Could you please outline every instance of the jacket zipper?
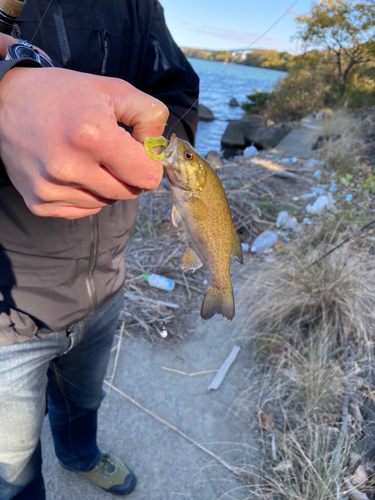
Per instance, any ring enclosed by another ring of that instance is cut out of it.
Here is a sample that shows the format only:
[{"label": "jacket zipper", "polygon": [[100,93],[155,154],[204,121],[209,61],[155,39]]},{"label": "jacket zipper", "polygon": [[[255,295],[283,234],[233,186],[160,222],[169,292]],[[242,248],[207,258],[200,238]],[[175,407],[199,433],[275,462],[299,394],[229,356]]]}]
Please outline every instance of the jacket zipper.
[{"label": "jacket zipper", "polygon": [[91,312],[95,311],[96,305],[96,294],[93,276],[94,271],[97,258],[98,250],[98,215],[96,214],[89,217],[90,222],[91,242],[89,263],[88,274],[86,278],[86,282],[89,296],[91,304]]},{"label": "jacket zipper", "polygon": [[100,30],[99,34],[101,49],[103,55],[101,71],[101,74],[105,76],[107,68],[108,52],[108,33],[104,30]]},{"label": "jacket zipper", "polygon": [[52,0],[53,12],[58,35],[61,53],[62,53],[63,65],[64,68],[71,68],[71,53],[67,35],[61,7],[58,2],[58,0]]},{"label": "jacket zipper", "polygon": [[154,62],[153,71],[157,72],[159,68],[159,64],[160,62],[162,66],[165,71],[169,71],[170,67],[169,63],[164,53],[161,48],[159,41],[153,36],[150,36],[150,41],[154,49],[155,58]]}]

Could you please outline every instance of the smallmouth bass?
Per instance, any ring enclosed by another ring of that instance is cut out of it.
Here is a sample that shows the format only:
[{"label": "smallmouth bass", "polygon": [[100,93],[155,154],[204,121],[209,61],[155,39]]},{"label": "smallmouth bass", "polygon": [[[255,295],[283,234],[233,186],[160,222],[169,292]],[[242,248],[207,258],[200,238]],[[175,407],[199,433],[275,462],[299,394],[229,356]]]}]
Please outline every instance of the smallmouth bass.
[{"label": "smallmouth bass", "polygon": [[[233,223],[227,199],[220,180],[213,168],[196,152],[188,142],[178,138],[173,133],[169,142],[163,137],[146,139],[145,144],[146,151],[152,158],[161,160],[166,172],[173,203],[172,216],[172,222],[176,227],[181,221],[190,241],[190,246],[186,250],[182,262],[182,268],[184,272],[196,270],[206,264],[210,273],[210,284],[201,307],[201,317],[206,320],[211,318],[215,314],[220,314],[228,320],[232,320],[235,313],[235,307],[233,290],[230,278],[230,255],[243,264],[241,243]],[[156,156],[151,149],[157,145],[165,147],[164,152]]]}]

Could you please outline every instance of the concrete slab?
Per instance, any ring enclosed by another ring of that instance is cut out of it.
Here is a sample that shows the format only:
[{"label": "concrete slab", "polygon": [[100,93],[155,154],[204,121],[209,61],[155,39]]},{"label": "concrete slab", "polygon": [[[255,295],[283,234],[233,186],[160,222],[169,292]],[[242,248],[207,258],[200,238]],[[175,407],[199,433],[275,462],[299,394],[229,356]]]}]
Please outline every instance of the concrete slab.
[{"label": "concrete slab", "polygon": [[294,129],[286,136],[282,140],[276,147],[277,151],[281,152],[285,155],[292,157],[303,158],[317,158],[317,152],[311,149],[311,145],[313,144],[314,140],[315,129],[311,128],[304,128],[300,129]]},{"label": "concrete slab", "polygon": [[[161,342],[151,347],[140,335],[133,339],[125,336],[121,350],[115,378],[113,384],[143,405],[222,458],[233,466],[258,463],[257,441],[249,430],[251,421],[256,418],[256,405],[242,401],[241,395],[257,378],[246,340],[236,341],[234,335],[239,326],[239,321],[228,322],[216,316],[208,322],[198,319],[194,336],[188,341]],[[124,459],[137,475],[138,483],[135,491],[128,497],[134,500],[213,500],[226,497],[225,493],[230,491],[230,499],[246,499],[250,491],[234,475],[212,458],[177,434],[137,408],[115,392],[107,389],[107,395],[102,405],[99,422],[99,444],[104,451],[110,452]],[[47,492],[47,500],[94,500],[115,498],[86,480],[61,468],[55,456],[48,421],[43,426],[42,442],[44,463],[43,468]],[[215,374],[187,377],[161,370],[163,366],[188,373],[219,369],[235,345],[242,345],[242,349],[219,389],[215,391],[207,391],[207,387]]]}]

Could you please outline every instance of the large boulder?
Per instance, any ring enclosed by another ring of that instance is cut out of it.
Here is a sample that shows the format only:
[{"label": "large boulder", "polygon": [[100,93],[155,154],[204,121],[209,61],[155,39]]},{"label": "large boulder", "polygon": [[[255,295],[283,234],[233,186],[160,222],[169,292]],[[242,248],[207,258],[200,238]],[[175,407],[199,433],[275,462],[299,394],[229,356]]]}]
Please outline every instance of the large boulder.
[{"label": "large boulder", "polygon": [[224,149],[228,148],[243,149],[252,144],[258,149],[266,149],[275,147],[285,136],[288,131],[279,125],[264,126],[266,119],[257,115],[246,115],[251,118],[230,121],[221,139],[221,143]]},{"label": "large boulder", "polygon": [[202,121],[207,121],[207,122],[215,120],[215,117],[211,110],[205,106],[201,104],[199,104],[199,120]]},{"label": "large boulder", "polygon": [[223,162],[220,153],[214,150],[211,150],[207,153],[206,158],[207,162],[214,168],[220,168],[223,166]]}]

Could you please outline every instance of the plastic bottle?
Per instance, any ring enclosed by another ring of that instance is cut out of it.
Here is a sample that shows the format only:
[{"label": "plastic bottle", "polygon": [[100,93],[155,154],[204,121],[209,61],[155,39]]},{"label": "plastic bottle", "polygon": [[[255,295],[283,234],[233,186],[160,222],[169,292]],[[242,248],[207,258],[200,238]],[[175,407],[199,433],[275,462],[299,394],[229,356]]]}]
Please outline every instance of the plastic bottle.
[{"label": "plastic bottle", "polygon": [[284,158],[279,160],[280,163],[289,164],[289,163],[292,164],[297,162],[299,160],[295,157],[292,157],[288,158]]},{"label": "plastic bottle", "polygon": [[147,281],[151,286],[167,291],[171,291],[173,290],[175,286],[175,282],[172,280],[156,274],[144,274],[143,276],[143,280]]},{"label": "plastic bottle", "polygon": [[260,253],[261,253],[273,247],[278,240],[278,235],[275,233],[271,231],[266,231],[257,237],[254,241],[251,248],[251,252]]}]

